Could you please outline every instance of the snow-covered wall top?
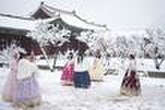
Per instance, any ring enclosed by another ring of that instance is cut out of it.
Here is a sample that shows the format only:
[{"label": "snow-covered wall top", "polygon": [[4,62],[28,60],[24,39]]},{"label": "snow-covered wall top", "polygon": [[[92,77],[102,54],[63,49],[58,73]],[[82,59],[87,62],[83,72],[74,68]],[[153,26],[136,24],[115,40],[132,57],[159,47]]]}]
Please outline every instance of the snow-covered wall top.
[{"label": "snow-covered wall top", "polygon": [[0,27],[12,28],[17,29],[21,29],[30,30],[34,29],[35,25],[35,22],[32,20],[26,20],[15,18],[8,17],[4,16],[0,16]]}]

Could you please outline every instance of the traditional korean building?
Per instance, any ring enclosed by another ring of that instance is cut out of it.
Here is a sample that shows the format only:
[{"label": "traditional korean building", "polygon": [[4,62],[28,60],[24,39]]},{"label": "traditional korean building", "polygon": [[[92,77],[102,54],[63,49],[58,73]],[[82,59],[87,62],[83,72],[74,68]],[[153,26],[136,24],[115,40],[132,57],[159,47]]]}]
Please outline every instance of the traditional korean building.
[{"label": "traditional korean building", "polygon": [[[26,36],[27,32],[29,32],[34,29],[36,25],[36,21],[39,19],[46,20],[51,18],[51,20],[49,20],[49,23],[51,23],[55,25],[58,25],[59,28],[63,28],[67,29],[71,31],[71,35],[73,38],[72,40],[71,38],[71,42],[64,43],[64,44],[61,48],[60,47],[61,51],[65,51],[67,48],[71,48],[76,50],[82,47],[79,46],[83,46],[85,50],[86,47],[87,49],[87,45],[86,44],[75,39],[74,39],[75,36],[80,34],[83,31],[92,30],[90,31],[99,30],[103,31],[107,29],[105,25],[96,24],[91,22],[89,22],[77,15],[75,11],[69,11],[63,10],[53,7],[50,6],[42,2],[38,8],[32,13],[30,17],[24,17],[9,15],[4,14],[0,14],[0,50],[12,44],[13,42],[19,45],[27,50],[33,48],[34,51],[35,49],[36,54],[40,54],[41,53],[39,47],[37,43],[31,39],[27,37]],[[56,49],[51,47],[47,47],[47,52],[50,53],[55,52]]]}]

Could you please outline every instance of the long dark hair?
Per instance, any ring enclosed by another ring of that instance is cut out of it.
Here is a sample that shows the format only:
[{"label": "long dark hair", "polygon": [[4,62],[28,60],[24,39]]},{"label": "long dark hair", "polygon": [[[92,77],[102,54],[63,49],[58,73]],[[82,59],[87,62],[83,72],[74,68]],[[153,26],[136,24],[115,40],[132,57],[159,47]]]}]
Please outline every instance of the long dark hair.
[{"label": "long dark hair", "polygon": [[77,62],[80,63],[83,61],[84,57],[82,53],[79,53],[77,58]]}]

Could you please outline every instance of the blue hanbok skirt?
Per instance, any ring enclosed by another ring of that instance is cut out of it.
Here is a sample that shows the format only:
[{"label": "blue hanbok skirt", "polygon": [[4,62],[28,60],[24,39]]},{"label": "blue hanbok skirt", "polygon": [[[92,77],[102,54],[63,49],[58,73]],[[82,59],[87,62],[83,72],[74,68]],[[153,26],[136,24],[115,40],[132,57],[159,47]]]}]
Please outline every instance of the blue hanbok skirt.
[{"label": "blue hanbok skirt", "polygon": [[77,88],[89,88],[91,84],[91,81],[88,71],[84,71],[82,72],[75,72],[74,77],[74,86]]}]

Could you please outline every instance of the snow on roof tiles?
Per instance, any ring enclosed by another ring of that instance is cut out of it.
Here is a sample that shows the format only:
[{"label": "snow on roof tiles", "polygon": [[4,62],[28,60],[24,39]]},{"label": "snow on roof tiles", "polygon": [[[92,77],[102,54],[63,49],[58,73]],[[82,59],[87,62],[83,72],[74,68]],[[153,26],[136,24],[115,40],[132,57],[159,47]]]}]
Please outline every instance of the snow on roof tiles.
[{"label": "snow on roof tiles", "polygon": [[[0,15],[0,27],[3,28],[3,27],[6,28],[17,29],[26,30],[30,30],[28,31],[33,30],[34,30],[37,25],[40,21],[41,20],[36,20],[19,18],[8,16],[4,16]],[[44,22],[49,22],[55,19],[57,19],[57,17],[52,17],[54,18],[50,18],[42,20]]]},{"label": "snow on roof tiles", "polygon": [[86,20],[77,15],[75,11],[69,11],[63,10],[56,8],[50,6],[45,4],[41,4],[39,8],[41,9],[50,16],[52,17],[56,17],[56,16],[60,15],[60,18],[64,21],[70,25],[77,27],[83,28],[86,29],[98,30],[102,30],[102,29],[104,30],[108,28],[104,25],[96,24],[92,22],[89,22]]},{"label": "snow on roof tiles", "polygon": [[64,14],[60,14],[60,18],[68,24],[73,26],[85,29],[98,30],[105,30],[105,27],[101,27],[89,24],[86,23],[82,21],[73,15]]},{"label": "snow on roof tiles", "polygon": [[[83,19],[76,14],[75,11],[71,11],[73,12],[63,10],[48,6],[49,5],[44,4],[43,3],[40,7],[45,12],[50,15],[51,15],[51,18],[44,19],[44,21],[51,21],[51,20],[59,18],[59,17],[69,25],[77,27],[84,29],[99,30],[105,30],[107,29],[106,26],[89,22],[84,19]],[[35,29],[36,23],[40,20],[35,20],[28,18],[19,17],[11,15],[0,14],[0,27],[10,28],[17,29],[27,30],[31,30]]]},{"label": "snow on roof tiles", "polygon": [[4,16],[0,16],[0,27],[10,28],[19,29],[30,30],[34,29],[35,25],[35,22],[32,20],[27,20],[16,18]]}]

